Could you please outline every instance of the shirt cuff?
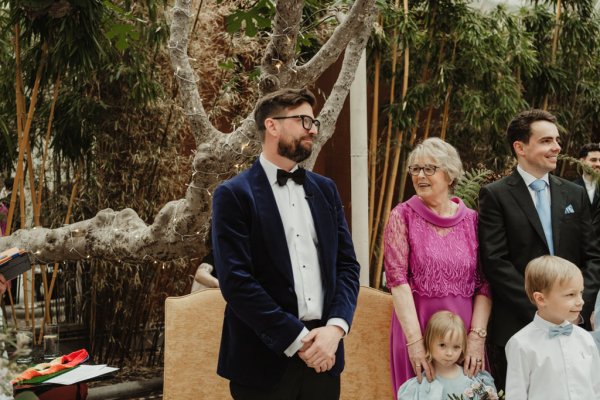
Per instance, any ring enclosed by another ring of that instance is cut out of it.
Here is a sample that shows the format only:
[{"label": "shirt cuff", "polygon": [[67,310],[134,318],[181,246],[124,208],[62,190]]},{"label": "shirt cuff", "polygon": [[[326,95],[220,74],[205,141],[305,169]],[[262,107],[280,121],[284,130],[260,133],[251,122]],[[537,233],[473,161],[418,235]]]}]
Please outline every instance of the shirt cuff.
[{"label": "shirt cuff", "polygon": [[295,354],[302,348],[303,344],[300,340],[305,337],[309,333],[308,329],[305,326],[298,336],[292,343],[284,352],[284,353],[287,357],[291,357]]},{"label": "shirt cuff", "polygon": [[340,318],[332,318],[328,320],[326,326],[333,325],[340,327],[344,332],[344,336],[348,335],[349,330],[349,326],[347,322],[344,319]]}]

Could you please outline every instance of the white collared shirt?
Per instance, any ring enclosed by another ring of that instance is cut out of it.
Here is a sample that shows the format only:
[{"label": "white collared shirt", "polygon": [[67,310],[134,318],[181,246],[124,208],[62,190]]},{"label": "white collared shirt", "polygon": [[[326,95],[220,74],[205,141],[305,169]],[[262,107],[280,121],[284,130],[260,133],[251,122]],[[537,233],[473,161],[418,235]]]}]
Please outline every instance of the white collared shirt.
[{"label": "white collared shirt", "polygon": [[[268,160],[261,153],[260,162],[270,182],[284,229],[291,262],[294,281],[294,287],[298,303],[298,316],[300,320],[308,321],[322,318],[324,294],[318,251],[318,240],[311,211],[306,196],[303,185],[296,184],[292,179],[288,179],[286,185],[280,187],[277,181],[277,172],[279,168]],[[285,354],[292,357],[302,346],[301,340],[309,331],[305,328],[294,342],[286,349]],[[349,326],[345,320],[338,318],[329,319],[326,325],[336,325],[340,327],[347,333]],[[296,165],[290,172],[294,171],[299,167]]]},{"label": "white collared shirt", "polygon": [[584,174],[582,176],[585,186],[591,204],[593,202],[596,189],[596,184],[591,178]]},{"label": "white collared shirt", "polygon": [[[517,168],[518,173],[520,174],[526,185],[529,191],[533,201],[533,204],[537,207],[536,193],[530,186],[531,183],[538,179],[524,170],[519,164]],[[541,178],[546,184],[546,189],[542,194],[545,198],[549,205],[551,205],[551,201],[549,181],[548,172]]]},{"label": "white collared shirt", "polygon": [[[591,334],[574,324],[571,336],[560,335],[550,338],[549,329],[555,325],[543,319],[536,313],[533,321],[518,332],[509,340],[505,348],[508,364],[506,382],[506,400],[547,400],[556,399],[567,400],[600,399],[600,355]],[[566,320],[561,326],[569,325]]]}]

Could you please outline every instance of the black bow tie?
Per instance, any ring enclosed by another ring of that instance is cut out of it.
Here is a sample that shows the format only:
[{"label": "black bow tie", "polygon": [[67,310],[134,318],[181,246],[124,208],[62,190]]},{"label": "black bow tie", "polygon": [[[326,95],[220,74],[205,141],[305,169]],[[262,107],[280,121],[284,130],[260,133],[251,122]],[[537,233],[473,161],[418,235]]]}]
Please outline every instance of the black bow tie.
[{"label": "black bow tie", "polygon": [[291,173],[286,171],[282,169],[277,169],[277,182],[280,186],[284,186],[290,178],[297,184],[304,185],[305,177],[306,173],[304,168],[299,168]]}]

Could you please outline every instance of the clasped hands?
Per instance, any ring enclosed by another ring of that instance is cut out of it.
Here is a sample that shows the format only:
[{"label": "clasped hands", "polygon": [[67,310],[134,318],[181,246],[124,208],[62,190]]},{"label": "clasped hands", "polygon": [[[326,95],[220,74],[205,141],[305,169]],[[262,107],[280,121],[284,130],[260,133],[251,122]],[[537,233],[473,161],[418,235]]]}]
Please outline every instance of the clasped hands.
[{"label": "clasped hands", "polygon": [[314,368],[317,373],[324,372],[330,370],[335,363],[335,356],[339,343],[345,332],[341,327],[334,325],[330,325],[322,327],[316,328],[310,331],[305,337],[301,339],[303,346],[298,352],[299,357],[306,363],[309,368]]}]

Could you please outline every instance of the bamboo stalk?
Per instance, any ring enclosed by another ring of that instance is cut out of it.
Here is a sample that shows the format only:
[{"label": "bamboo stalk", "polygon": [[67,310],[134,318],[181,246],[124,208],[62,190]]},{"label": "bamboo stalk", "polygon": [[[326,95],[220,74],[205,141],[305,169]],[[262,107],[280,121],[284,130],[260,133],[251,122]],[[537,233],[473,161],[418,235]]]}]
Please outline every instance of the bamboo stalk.
[{"label": "bamboo stalk", "polygon": [[17,321],[15,308],[14,304],[14,300],[12,294],[11,287],[9,286],[7,291],[9,296],[9,300],[11,308],[11,313],[13,321],[14,327],[17,327]]},{"label": "bamboo stalk", "polygon": [[58,75],[55,82],[54,86],[53,97],[51,105],[50,112],[47,125],[47,129],[44,140],[44,148],[42,158],[42,162],[40,166],[38,175],[39,179],[39,184],[37,194],[37,200],[35,204],[37,208],[38,216],[41,210],[42,199],[42,195],[45,177],[45,166],[47,161],[49,144],[51,135],[51,129],[54,118],[58,95],[61,84],[61,80],[60,75]]},{"label": "bamboo stalk", "polygon": [[[404,100],[406,96],[408,88],[408,83],[409,77],[408,73],[410,64],[409,65],[410,57],[410,49],[407,47],[405,51],[405,63],[403,85],[402,99]],[[406,174],[405,172],[407,168],[406,161],[406,157],[401,153],[401,158],[405,158],[402,164],[401,172],[402,171],[401,175],[398,200],[400,201],[404,198],[405,186],[405,180]],[[408,17],[408,0],[404,0],[405,14],[405,19],[409,18]],[[391,206],[387,211],[388,215],[385,220],[387,225],[387,220],[389,217],[389,213],[391,210]],[[400,149],[401,152],[404,148],[403,145]],[[413,139],[411,134],[411,136],[411,142]],[[413,130],[415,133],[416,135],[416,130]]]},{"label": "bamboo stalk", "polygon": [[453,88],[453,84],[449,84],[447,90],[445,97],[444,108],[442,118],[442,124],[440,134],[440,138],[445,141],[448,124],[449,114],[449,108],[451,93]]},{"label": "bamboo stalk", "polygon": [[[44,141],[44,147],[42,159],[42,162],[39,169],[39,184],[37,192],[37,198],[34,204],[34,216],[35,226],[40,226],[39,215],[40,217],[42,202],[42,194],[44,185],[45,171],[45,166],[47,161],[48,151],[52,127],[61,81],[60,75],[57,75],[56,81],[55,81],[52,101],[47,125],[47,129]],[[46,266],[39,266],[42,270],[42,278],[45,300],[45,314],[44,323],[41,328],[39,341],[42,340],[45,324],[50,322],[50,299],[48,298],[48,281],[46,273]]]},{"label": "bamboo stalk", "polygon": [[[398,137],[395,146],[394,160],[389,183],[386,193],[386,198],[382,225],[384,228],[387,224],[390,212],[397,179],[398,167],[401,153],[403,148],[404,132],[398,132]],[[401,99],[401,103],[403,106],[408,89],[410,61],[410,50],[407,43],[404,49],[404,66]],[[378,240],[379,244],[378,249],[379,256],[377,258],[377,262],[374,281],[374,287],[379,289],[381,282],[381,277],[383,266],[383,244],[384,238],[382,233]],[[408,19],[408,0],[403,0],[404,14],[404,19],[406,23]]]},{"label": "bamboo stalk", "polygon": [[417,133],[419,124],[420,115],[420,111],[417,111],[415,119],[415,123],[412,129],[411,130],[411,134],[409,143],[409,147],[412,148],[413,147],[416,140]]},{"label": "bamboo stalk", "polygon": [[[15,176],[15,182],[13,185],[13,191],[11,195],[11,204],[7,218],[7,226],[6,235],[7,237],[10,233],[16,198],[16,194],[19,183],[23,181],[24,156],[29,144],[29,136],[38,96],[42,74],[46,62],[48,45],[45,42],[42,48],[42,58],[37,70],[34,85],[32,90],[30,102],[25,125],[21,132],[21,139],[19,142],[19,154],[17,164],[17,170]],[[22,88],[20,54],[20,46],[18,38],[19,30],[16,26],[15,31],[17,37],[15,40],[17,78],[16,76],[17,114],[24,109],[24,98]],[[19,125],[20,118],[18,115],[17,120],[17,125]]]},{"label": "bamboo stalk", "polygon": [[[556,62],[557,51],[560,32],[561,3],[561,0],[557,0],[556,9],[555,28],[553,36],[552,46],[551,53],[551,65],[554,65]],[[548,108],[549,97],[547,92],[544,97],[543,106],[543,110],[547,110]]]},{"label": "bamboo stalk", "polygon": [[377,140],[379,108],[379,90],[380,78],[381,58],[379,53],[375,54],[374,71],[374,89],[372,111],[372,119],[369,142],[369,170],[370,175],[369,198],[369,211],[368,222],[369,232],[373,233],[374,202],[375,203],[376,176],[377,162]]},{"label": "bamboo stalk", "polygon": [[[445,140],[447,130],[448,126],[449,114],[449,110],[451,95],[453,88],[452,82],[450,82],[447,89],[445,97],[443,114],[442,115],[442,124],[440,134],[440,139]],[[451,60],[452,65],[455,60],[456,51],[457,45],[457,39],[455,39],[452,51]]]},{"label": "bamboo stalk", "polygon": [[[391,113],[388,114],[386,143],[384,157],[384,165],[381,173],[382,179],[378,201],[374,219],[371,238],[370,240],[369,253],[373,254],[379,230],[379,225],[387,183],[387,178],[389,166],[389,162],[393,122]],[[398,35],[397,28],[394,28],[392,46],[392,70],[390,86],[389,104],[393,104],[395,97],[395,85],[397,65],[397,47]],[[399,6],[398,0],[396,0],[396,7]]]},{"label": "bamboo stalk", "polygon": [[[26,325],[29,326],[30,313],[29,304],[29,290],[27,284],[27,273],[30,272],[33,276],[34,270],[34,266],[32,266],[31,270],[23,274],[22,284],[23,288],[23,297],[24,301],[25,315]],[[24,179],[20,183],[19,194],[20,212],[21,226],[26,226],[25,215],[25,202]],[[22,180],[24,178],[23,173],[21,176]],[[30,316],[33,317],[33,314]]]},{"label": "bamboo stalk", "polygon": [[[23,116],[24,112],[23,107],[24,102],[23,97],[21,74],[20,41],[19,42],[20,33],[20,29],[17,23],[14,28],[15,34],[14,47],[15,45],[15,56],[16,72],[15,81],[16,103],[17,136],[19,144],[19,157],[21,157],[21,153],[23,137]],[[13,185],[7,218],[7,222],[5,236],[9,236],[11,231],[13,217],[16,204],[16,199],[18,188],[21,162],[18,162],[17,169],[13,183]]]},{"label": "bamboo stalk", "polygon": [[[77,192],[77,188],[79,183],[81,174],[82,164],[80,163],[77,170],[74,185],[73,185],[68,205],[68,207],[65,219],[65,225],[69,224],[73,206],[74,200]],[[49,318],[50,305],[50,301],[54,288],[57,277],[59,263],[55,263],[53,269],[50,285],[47,296],[45,296],[45,310],[46,318]]]},{"label": "bamboo stalk", "polygon": [[433,104],[431,104],[428,110],[426,121],[425,128],[423,136],[423,139],[427,139],[429,136],[430,129],[433,112]]},{"label": "bamboo stalk", "polygon": [[[22,227],[26,226],[24,195],[24,157],[29,145],[29,136],[38,96],[42,74],[45,64],[48,46],[45,42],[42,47],[42,58],[37,70],[34,85],[31,96],[26,122],[21,134],[21,139],[19,142],[19,154],[15,179],[14,190],[15,186],[19,187],[21,222]],[[17,51],[16,59],[19,59],[18,64],[16,81],[17,90],[17,101],[17,106],[21,112],[25,105],[22,87],[20,57],[19,30],[17,26],[16,29],[15,47]],[[28,290],[26,283],[27,275],[23,275],[23,294],[25,310],[25,316],[26,324],[29,319]],[[16,200],[16,190],[11,195],[11,207],[8,218],[11,224],[14,213],[14,205],[13,200]],[[10,232],[10,227],[7,221],[7,236]],[[32,282],[34,281],[33,277],[34,271],[32,266]],[[17,123],[22,118],[17,117]],[[35,196],[31,199],[35,203]],[[34,319],[34,314],[31,315],[32,319]],[[34,301],[32,305],[32,311],[34,306]],[[20,101],[21,107],[18,106]]]},{"label": "bamboo stalk", "polygon": [[[399,138],[396,144],[396,150],[394,153],[393,168],[391,169],[390,186],[386,192],[385,205],[385,212],[383,218],[383,222],[382,226],[385,227],[389,217],[389,210],[391,207],[395,186],[394,184],[397,176],[398,167],[400,156],[400,150],[403,137],[403,133],[399,131]],[[382,233],[378,238],[379,245],[378,248],[378,256],[375,270],[374,285],[376,289],[380,288],[384,257],[383,258],[384,236]]]}]

